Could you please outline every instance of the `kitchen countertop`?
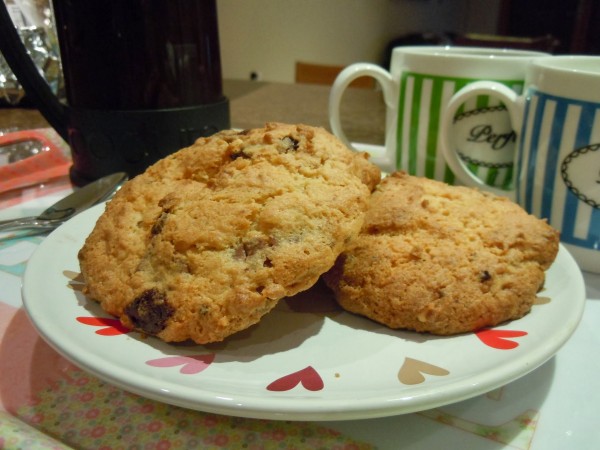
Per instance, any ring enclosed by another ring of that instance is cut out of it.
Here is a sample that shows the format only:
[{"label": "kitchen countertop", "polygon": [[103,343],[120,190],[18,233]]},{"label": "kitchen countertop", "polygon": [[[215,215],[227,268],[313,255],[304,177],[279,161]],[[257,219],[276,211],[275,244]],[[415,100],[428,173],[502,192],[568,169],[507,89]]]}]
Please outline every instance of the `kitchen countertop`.
[{"label": "kitchen countertop", "polygon": [[[238,128],[250,128],[262,126],[266,121],[275,121],[293,123],[303,123],[330,129],[328,117],[328,103],[329,87],[321,85],[273,83],[236,80],[223,80],[224,95],[230,100],[231,125]],[[348,138],[355,142],[382,145],[384,140],[385,116],[385,108],[381,99],[381,92],[374,90],[350,88],[344,96],[341,107],[342,122],[347,126]],[[42,128],[50,126],[37,109],[5,107],[0,109],[0,130],[8,128]],[[369,114],[363,114],[366,109]]]}]

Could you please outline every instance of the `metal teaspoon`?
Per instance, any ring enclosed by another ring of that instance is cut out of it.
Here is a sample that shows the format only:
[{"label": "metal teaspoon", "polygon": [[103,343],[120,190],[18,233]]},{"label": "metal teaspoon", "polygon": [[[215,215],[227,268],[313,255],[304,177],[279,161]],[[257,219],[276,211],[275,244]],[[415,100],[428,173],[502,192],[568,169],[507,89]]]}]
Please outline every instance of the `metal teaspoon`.
[{"label": "metal teaspoon", "polygon": [[0,231],[29,229],[28,234],[40,233],[51,230],[57,227],[67,220],[86,209],[110,198],[124,183],[128,178],[127,174],[123,172],[119,172],[104,177],[94,181],[76,190],[72,193],[54,204],[37,216],[20,218],[0,221]]}]

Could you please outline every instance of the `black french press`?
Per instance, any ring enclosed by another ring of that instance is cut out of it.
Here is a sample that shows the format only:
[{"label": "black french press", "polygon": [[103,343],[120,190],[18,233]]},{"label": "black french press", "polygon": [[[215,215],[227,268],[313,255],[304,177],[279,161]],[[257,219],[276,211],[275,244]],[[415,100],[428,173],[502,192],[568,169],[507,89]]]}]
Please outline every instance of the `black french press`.
[{"label": "black french press", "polygon": [[74,184],[81,185],[113,172],[124,171],[133,177],[159,159],[194,142],[198,137],[207,136],[230,126],[228,99],[223,96],[216,0],[52,0],[65,84],[66,105],[56,97],[27,54],[9,15],[4,2],[0,0],[0,50],[28,96],[50,124],[70,144],[73,162],[70,175]]}]

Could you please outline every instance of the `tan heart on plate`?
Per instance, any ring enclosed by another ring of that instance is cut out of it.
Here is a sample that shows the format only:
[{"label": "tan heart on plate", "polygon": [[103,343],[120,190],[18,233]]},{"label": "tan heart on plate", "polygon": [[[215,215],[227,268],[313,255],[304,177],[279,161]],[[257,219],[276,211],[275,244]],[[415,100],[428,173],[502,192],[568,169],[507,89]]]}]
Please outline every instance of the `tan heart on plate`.
[{"label": "tan heart on plate", "polygon": [[438,376],[445,376],[449,374],[449,371],[441,367],[437,366],[418,360],[412,358],[406,357],[398,373],[398,379],[403,384],[412,385],[419,384],[425,381],[425,377],[423,374]]}]

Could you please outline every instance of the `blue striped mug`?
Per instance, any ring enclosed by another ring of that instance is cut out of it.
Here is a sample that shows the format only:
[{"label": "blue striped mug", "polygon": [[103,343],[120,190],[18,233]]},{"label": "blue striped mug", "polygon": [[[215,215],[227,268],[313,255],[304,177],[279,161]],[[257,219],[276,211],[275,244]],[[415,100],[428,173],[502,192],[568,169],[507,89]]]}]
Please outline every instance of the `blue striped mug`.
[{"label": "blue striped mug", "polygon": [[493,81],[479,81],[458,91],[452,98],[442,119],[442,149],[448,164],[464,184],[475,186],[501,194],[506,193],[491,187],[467,169],[452,144],[451,129],[455,113],[463,102],[474,96],[492,93],[501,98],[507,109],[517,135],[517,150],[515,156],[514,190],[509,195],[531,214],[548,220],[549,224],[561,232],[561,241],[572,254],[583,270],[600,273],[600,56],[565,56],[543,57],[533,61],[526,72],[524,94],[520,95],[500,84]]}]

